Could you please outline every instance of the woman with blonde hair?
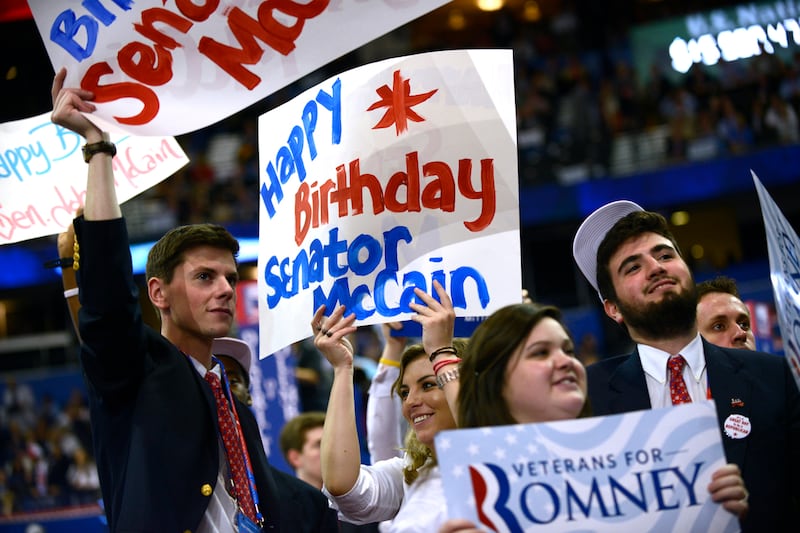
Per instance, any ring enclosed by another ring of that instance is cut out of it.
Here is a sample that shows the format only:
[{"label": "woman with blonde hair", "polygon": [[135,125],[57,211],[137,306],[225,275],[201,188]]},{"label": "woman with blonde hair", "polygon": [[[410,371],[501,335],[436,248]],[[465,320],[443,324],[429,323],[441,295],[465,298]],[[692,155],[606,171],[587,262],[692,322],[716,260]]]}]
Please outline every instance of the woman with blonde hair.
[{"label": "woman with blonde hair", "polygon": [[341,520],[357,524],[385,522],[383,531],[435,531],[446,519],[444,496],[433,439],[439,431],[457,427],[448,403],[436,380],[436,373],[423,345],[445,342],[451,348],[450,358],[455,360],[465,347],[465,340],[452,340],[454,314],[444,313],[423,325],[423,343],[408,346],[401,356],[399,376],[393,387],[402,401],[402,413],[409,425],[403,456],[386,459],[371,465],[361,465],[356,427],[353,380],[353,349],[346,337],[355,330],[355,315],[344,316],[346,310],[340,306],[326,319],[323,305],[317,311],[312,322],[315,344],[333,366],[334,375],[322,438],[322,461],[323,491],[338,512]]}]

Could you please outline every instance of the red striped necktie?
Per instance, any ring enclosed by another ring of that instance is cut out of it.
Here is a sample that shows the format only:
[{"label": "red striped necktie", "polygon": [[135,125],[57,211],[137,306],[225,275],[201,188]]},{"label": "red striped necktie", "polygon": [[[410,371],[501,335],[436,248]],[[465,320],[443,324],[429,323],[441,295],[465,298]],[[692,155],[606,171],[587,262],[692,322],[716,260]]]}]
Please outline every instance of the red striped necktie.
[{"label": "red striped necktie", "polygon": [[670,357],[667,363],[669,374],[669,384],[672,404],[675,405],[686,403],[691,403],[691,398],[688,392],[686,384],[683,377],[683,369],[686,364],[686,362],[682,355],[678,354]]},{"label": "red striped necktie", "polygon": [[225,449],[237,501],[244,514],[255,523],[256,519],[255,507],[249,485],[243,453],[247,453],[242,448],[242,442],[238,435],[237,431],[227,399],[222,389],[219,377],[215,373],[208,371],[205,376],[213,391],[215,396],[220,433]]}]

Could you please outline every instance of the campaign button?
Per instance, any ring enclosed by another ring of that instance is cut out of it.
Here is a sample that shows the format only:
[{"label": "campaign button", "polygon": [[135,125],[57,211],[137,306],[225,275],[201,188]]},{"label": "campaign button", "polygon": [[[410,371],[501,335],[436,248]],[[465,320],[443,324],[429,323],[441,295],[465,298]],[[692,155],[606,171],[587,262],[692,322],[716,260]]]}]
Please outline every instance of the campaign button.
[{"label": "campaign button", "polygon": [[741,439],[747,437],[751,431],[751,424],[749,418],[743,415],[737,414],[733,414],[728,416],[723,425],[724,433],[729,437],[733,439]]}]

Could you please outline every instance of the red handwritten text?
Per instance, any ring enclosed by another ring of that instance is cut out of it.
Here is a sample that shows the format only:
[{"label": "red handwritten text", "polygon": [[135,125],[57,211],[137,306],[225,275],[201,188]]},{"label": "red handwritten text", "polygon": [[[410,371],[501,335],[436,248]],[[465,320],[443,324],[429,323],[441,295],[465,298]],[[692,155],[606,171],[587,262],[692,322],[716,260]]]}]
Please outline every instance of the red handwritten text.
[{"label": "red handwritten text", "polygon": [[[139,126],[149,122],[158,115],[160,105],[158,94],[151,88],[167,84],[173,78],[172,51],[182,45],[164,32],[168,28],[187,34],[195,23],[204,21],[213,15],[220,5],[220,0],[208,0],[200,6],[191,0],[175,0],[176,13],[165,7],[155,7],[142,10],[140,23],[134,24],[135,31],[150,42],[133,41],[121,47],[117,55],[118,67],[130,81],[102,84],[102,78],[116,73],[114,67],[106,61],[95,63],[88,68],[81,81],[81,88],[95,92],[95,102],[103,103],[131,97],[142,103],[141,111],[131,116],[114,118],[122,124]],[[218,42],[205,35],[198,40],[198,51],[216,64],[247,89],[252,90],[261,83],[261,78],[244,65],[255,65],[261,60],[264,50],[258,41],[284,55],[291,53],[307,19],[316,17],[327,8],[330,0],[313,0],[303,3],[287,0],[264,0],[259,4],[255,19],[237,7],[221,12],[227,19],[228,27],[238,42],[239,48]],[[284,25],[276,16],[276,12],[293,21],[292,25]]]},{"label": "red handwritten text", "polygon": [[[302,182],[295,195],[295,241],[299,246],[304,240],[309,228],[328,223],[330,204],[337,204],[339,218],[364,214],[364,190],[370,194],[373,215],[380,213],[385,209],[391,212],[420,212],[422,208],[453,212],[456,206],[456,191],[468,200],[481,200],[481,213],[475,220],[463,222],[468,231],[479,232],[490,225],[496,212],[496,197],[493,159],[480,160],[480,190],[474,187],[472,181],[472,159],[459,159],[456,178],[448,163],[441,161],[431,161],[420,165],[417,151],[406,154],[406,170],[394,173],[388,180],[384,189],[376,176],[361,172],[359,158],[349,162],[349,180],[347,166],[341,165],[336,168],[336,181],[329,179],[321,184]],[[422,187],[421,175],[431,180]]]}]

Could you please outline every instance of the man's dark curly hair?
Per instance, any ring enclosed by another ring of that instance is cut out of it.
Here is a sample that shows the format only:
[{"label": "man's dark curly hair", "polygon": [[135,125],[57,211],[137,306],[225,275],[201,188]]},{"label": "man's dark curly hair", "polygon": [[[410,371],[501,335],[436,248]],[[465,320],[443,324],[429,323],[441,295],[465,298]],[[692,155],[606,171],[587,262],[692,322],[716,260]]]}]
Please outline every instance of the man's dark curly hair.
[{"label": "man's dark curly hair", "polygon": [[621,218],[608,232],[600,244],[597,251],[597,279],[598,289],[602,298],[612,301],[616,301],[617,297],[612,281],[609,265],[611,257],[627,240],[645,233],[655,233],[669,239],[677,253],[682,256],[676,240],[670,230],[666,219],[658,213],[647,211],[635,211]]}]

